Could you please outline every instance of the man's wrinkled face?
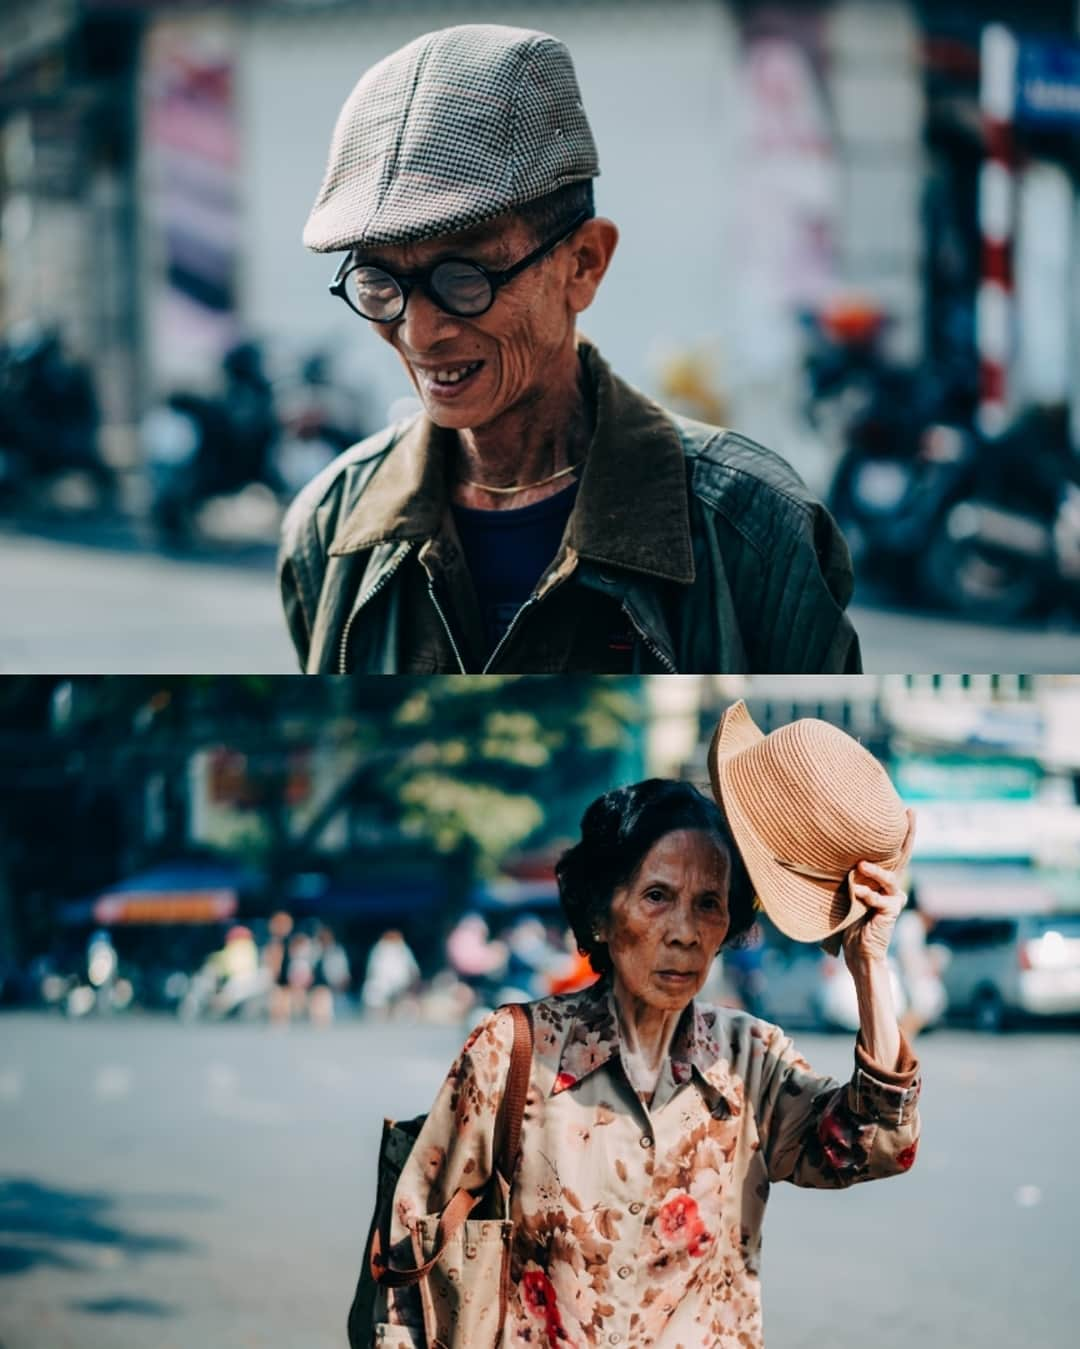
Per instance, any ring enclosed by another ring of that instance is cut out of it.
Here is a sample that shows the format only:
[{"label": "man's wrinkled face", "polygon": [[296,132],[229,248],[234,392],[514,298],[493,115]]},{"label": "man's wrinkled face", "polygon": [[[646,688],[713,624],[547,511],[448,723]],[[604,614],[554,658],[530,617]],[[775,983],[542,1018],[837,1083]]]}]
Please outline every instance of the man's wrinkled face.
[{"label": "man's wrinkled face", "polygon": [[[442,311],[418,286],[410,292],[404,316],[392,323],[371,325],[399,354],[430,420],[447,429],[478,428],[493,422],[511,410],[526,407],[542,395],[551,364],[572,337],[576,315],[566,292],[573,265],[573,237],[499,289],[491,309],[476,318],[460,318]],[[494,272],[507,269],[538,246],[532,232],[516,217],[504,217],[496,222],[442,239],[357,251],[356,258],[395,274],[406,274],[452,257],[474,261]]]}]

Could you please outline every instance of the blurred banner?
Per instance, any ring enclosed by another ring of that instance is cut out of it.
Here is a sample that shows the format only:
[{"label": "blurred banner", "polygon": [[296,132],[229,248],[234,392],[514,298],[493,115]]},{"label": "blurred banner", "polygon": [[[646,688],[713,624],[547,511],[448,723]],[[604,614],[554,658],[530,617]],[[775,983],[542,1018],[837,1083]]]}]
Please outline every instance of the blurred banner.
[{"label": "blurred banner", "polygon": [[152,25],[146,37],[143,88],[143,158],[148,185],[147,209],[151,236],[152,277],[148,304],[155,375],[161,382],[181,381],[204,372],[207,352],[221,356],[237,335],[237,267],[240,226],[238,175],[240,142],[235,93],[236,63],[234,31],[227,19],[202,17],[195,21],[165,19]]},{"label": "blurred banner", "polygon": [[1050,127],[1074,131],[1080,126],[1080,44],[1028,38],[1019,44],[1017,79],[1017,122],[1025,125]]},{"label": "blurred banner", "polygon": [[793,317],[802,309],[819,303],[836,285],[839,165],[824,75],[823,17],[791,9],[769,10],[767,23],[749,23],[745,30],[738,105],[742,122],[742,164],[732,242],[741,261],[737,286],[744,342],[739,358],[747,363],[746,377],[770,377],[792,365],[800,335]]}]

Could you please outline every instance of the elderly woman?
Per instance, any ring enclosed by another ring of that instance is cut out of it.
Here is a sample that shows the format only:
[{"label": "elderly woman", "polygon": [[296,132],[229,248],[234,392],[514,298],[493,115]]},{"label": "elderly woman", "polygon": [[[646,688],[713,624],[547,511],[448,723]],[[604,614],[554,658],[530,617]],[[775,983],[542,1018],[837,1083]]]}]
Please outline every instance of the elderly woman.
[{"label": "elderly woman", "polygon": [[[916,1065],[898,1030],[884,959],[892,928],[903,902],[894,873],[867,862],[851,885],[867,914],[843,933],[844,956],[858,988],[862,1021],[850,1083],[816,1075],[781,1029],[741,1012],[695,1002],[717,953],[752,924],[754,894],[721,810],[689,784],[652,780],[606,793],[584,813],[581,840],[562,857],[557,870],[562,903],[578,940],[602,978],[586,991],[533,1003],[534,1053],[519,1161],[511,1192],[510,1298],[501,1344],[537,1346],[756,1346],[762,1343],[759,1270],[762,1220],[772,1181],[833,1189],[906,1171],[914,1161],[918,1134]],[[417,1217],[440,1210],[459,1186],[473,1187],[491,1172],[496,1117],[512,1043],[511,1015],[504,1008],[478,1026],[453,1068],[396,1186],[392,1238],[401,1243]],[[390,1294],[376,1342],[395,1345],[424,1344],[415,1292],[400,1290]]]}]

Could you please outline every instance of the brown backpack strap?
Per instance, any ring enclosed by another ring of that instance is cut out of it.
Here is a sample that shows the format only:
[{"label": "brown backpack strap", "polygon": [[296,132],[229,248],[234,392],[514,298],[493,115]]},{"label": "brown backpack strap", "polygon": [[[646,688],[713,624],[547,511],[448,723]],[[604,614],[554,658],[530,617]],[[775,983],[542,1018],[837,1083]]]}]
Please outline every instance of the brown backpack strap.
[{"label": "brown backpack strap", "polygon": [[523,1004],[509,1004],[507,1008],[511,1013],[514,1023],[514,1038],[506,1085],[500,1109],[502,1136],[502,1145],[495,1165],[508,1184],[512,1181],[516,1168],[520,1144],[520,1137],[530,1077],[533,1048],[533,1035],[530,1015]]},{"label": "brown backpack strap", "polygon": [[[512,1180],[520,1148],[520,1137],[531,1071],[533,1036],[531,1017],[521,1004],[509,1004],[507,1008],[511,1013],[514,1024],[514,1036],[509,1067],[497,1124],[503,1136],[496,1167],[508,1184]],[[427,1275],[441,1257],[450,1241],[479,1202],[482,1194],[459,1188],[444,1209],[437,1228],[434,1254],[419,1267],[404,1269],[392,1267],[383,1254],[383,1235],[377,1228],[373,1234],[370,1261],[371,1276],[377,1284],[393,1288],[414,1285]]]}]

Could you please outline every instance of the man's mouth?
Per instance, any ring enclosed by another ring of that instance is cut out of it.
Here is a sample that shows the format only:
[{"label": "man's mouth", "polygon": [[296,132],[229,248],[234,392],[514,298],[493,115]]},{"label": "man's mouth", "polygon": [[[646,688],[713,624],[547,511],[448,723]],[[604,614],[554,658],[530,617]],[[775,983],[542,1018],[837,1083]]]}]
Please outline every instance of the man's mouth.
[{"label": "man's mouth", "polygon": [[417,367],[417,374],[426,387],[438,395],[443,396],[456,391],[469,381],[483,367],[484,361],[477,361],[436,368],[427,368]]},{"label": "man's mouth", "polygon": [[451,384],[456,383],[479,369],[482,362],[473,362],[466,365],[433,371],[434,381],[441,384]]}]

